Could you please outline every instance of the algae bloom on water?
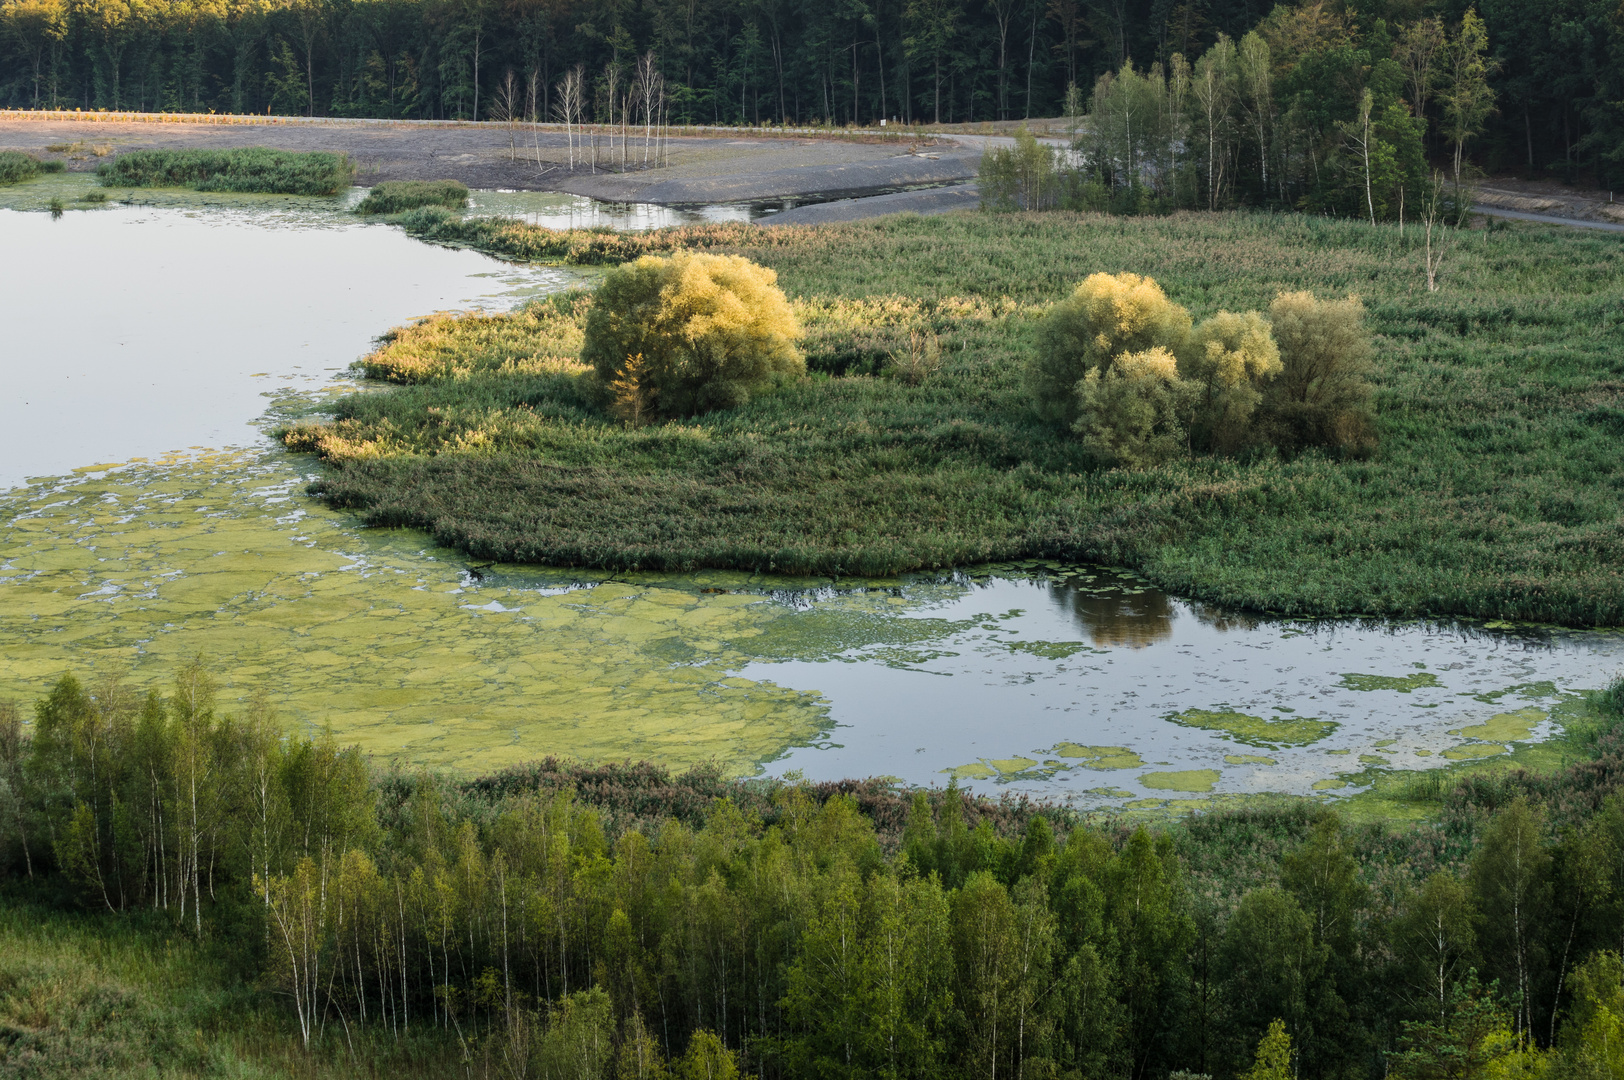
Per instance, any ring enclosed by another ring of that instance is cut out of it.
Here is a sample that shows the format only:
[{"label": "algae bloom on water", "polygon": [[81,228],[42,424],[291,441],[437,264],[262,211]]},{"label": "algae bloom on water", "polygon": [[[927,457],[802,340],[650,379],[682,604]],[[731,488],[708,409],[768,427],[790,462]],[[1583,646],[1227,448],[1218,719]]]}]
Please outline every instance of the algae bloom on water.
[{"label": "algae bloom on water", "polygon": [[352,184],[356,168],[348,155],[321,151],[299,152],[254,147],[228,150],[139,150],[124,154],[97,167],[96,176],[105,187],[187,187],[198,191],[283,194],[311,196],[333,195]]}]

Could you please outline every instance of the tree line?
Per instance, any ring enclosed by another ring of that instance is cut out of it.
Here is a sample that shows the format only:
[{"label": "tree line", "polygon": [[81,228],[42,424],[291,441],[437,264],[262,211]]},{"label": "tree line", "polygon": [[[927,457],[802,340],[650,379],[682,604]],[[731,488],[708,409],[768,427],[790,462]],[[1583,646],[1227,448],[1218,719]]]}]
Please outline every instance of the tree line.
[{"label": "tree line", "polygon": [[[1363,30],[1346,14],[1315,4],[1294,9],[1280,6],[1237,42],[1223,35],[1192,63],[1179,53],[1140,72],[1130,63],[1098,77],[1084,114],[1074,94],[1073,143],[1067,151],[1022,135],[1013,149],[995,150],[982,158],[983,202],[995,209],[1059,207],[1127,211],[1266,206],[1397,222],[1460,217],[1469,206],[1470,151],[1486,136],[1499,99],[1485,21],[1469,8],[1454,27],[1433,15],[1393,28],[1381,19]],[[1597,149],[1598,177],[1605,180],[1616,162]]]},{"label": "tree line", "polygon": [[[1285,193],[1345,124],[1379,128],[1445,118],[1454,105],[1430,100],[1426,80],[1447,64],[1449,32],[1477,33],[1493,108],[1480,117],[1479,155],[1489,168],[1553,169],[1569,179],[1591,166],[1615,177],[1624,161],[1624,17],[1611,0],[1486,0],[1474,8],[1458,0],[1321,0],[1275,5],[1252,0],[855,0],[827,6],[774,0],[0,0],[0,103],[18,106],[492,120],[515,112],[551,120],[563,94],[572,117],[613,123],[641,59],[651,55],[670,91],[669,118],[676,123],[945,123],[1061,115],[1104,76],[1159,67],[1165,80],[1189,94],[1237,93],[1236,109],[1259,131],[1236,139],[1256,161],[1234,160],[1228,182]],[[1145,88],[1123,82],[1113,108],[1140,108]],[[1274,92],[1284,137],[1275,140],[1259,97]],[[1266,57],[1245,44],[1252,32],[1270,46]],[[1291,179],[1266,176],[1274,156]],[[1408,120],[1390,110],[1400,100],[1411,110]],[[1191,61],[1182,77],[1175,56]]]},{"label": "tree line", "polygon": [[26,726],[13,706],[0,713],[0,845],[7,875],[114,918],[143,909],[189,933],[222,937],[281,994],[307,1046],[361,1025],[398,1037],[434,1030],[501,1075],[567,1077],[686,1075],[990,1077],[1244,1075],[1289,1058],[1292,1076],[1504,1076],[1515,1070],[1615,1076],[1624,1011],[1624,736],[1624,683],[1597,697],[1592,759],[1553,776],[1481,776],[1435,792],[1437,823],[1417,828],[1355,827],[1308,799],[1216,812],[1155,828],[945,790],[904,792],[878,784],[726,783],[714,771],[677,778],[649,766],[567,770],[551,762],[470,780],[374,769],[352,748],[282,733],[262,697],[229,716],[218,711],[209,674],[194,662],[165,697],[62,677]]}]

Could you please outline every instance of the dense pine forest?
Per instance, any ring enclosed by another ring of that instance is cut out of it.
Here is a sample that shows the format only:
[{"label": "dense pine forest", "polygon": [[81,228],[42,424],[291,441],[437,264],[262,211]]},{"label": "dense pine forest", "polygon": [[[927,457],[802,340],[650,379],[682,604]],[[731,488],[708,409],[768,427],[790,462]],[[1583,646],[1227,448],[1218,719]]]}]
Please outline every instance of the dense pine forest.
[{"label": "dense pine forest", "polygon": [[1466,152],[1486,168],[1575,177],[1594,168],[1605,187],[1624,170],[1624,16],[1613,0],[1489,0],[1473,8],[1460,0],[1326,0],[1275,7],[1257,0],[857,0],[823,6],[749,0],[5,0],[0,5],[0,103],[11,107],[243,112],[353,117],[616,120],[658,76],[664,118],[677,123],[769,124],[955,123],[1077,114],[1089,106],[1102,76],[1196,74],[1185,89],[1221,112],[1240,151],[1230,168],[1268,195],[1270,159],[1298,153],[1312,172],[1318,148],[1279,145],[1288,132],[1318,131],[1336,145],[1370,143],[1372,131],[1401,157],[1421,145],[1439,160]]},{"label": "dense pine forest", "polygon": [[[1624,1010],[1624,799],[1623,682],[1592,698],[1593,719],[1570,730],[1576,763],[1549,776],[1513,771],[1411,783],[1406,795],[1429,813],[1425,825],[1354,824],[1315,800],[1268,800],[1158,825],[872,781],[825,784],[727,780],[711,768],[676,776],[654,766],[567,766],[551,760],[475,779],[378,770],[328,737],[286,737],[261,699],[227,715],[203,666],[191,664],[164,694],[62,678],[25,727],[14,707],[0,716],[0,837],[9,907],[86,911],[104,936],[143,926],[210,947],[274,1002],[289,1042],[351,1059],[360,1047],[440,1046],[458,1075],[575,1077],[722,1076],[1079,1076],[1428,1077],[1616,1075]],[[0,990],[7,1067],[50,1063],[59,1077],[79,1059],[137,1068],[112,1004],[40,988],[51,967],[6,960]],[[175,1052],[197,1058],[202,1028]]]}]

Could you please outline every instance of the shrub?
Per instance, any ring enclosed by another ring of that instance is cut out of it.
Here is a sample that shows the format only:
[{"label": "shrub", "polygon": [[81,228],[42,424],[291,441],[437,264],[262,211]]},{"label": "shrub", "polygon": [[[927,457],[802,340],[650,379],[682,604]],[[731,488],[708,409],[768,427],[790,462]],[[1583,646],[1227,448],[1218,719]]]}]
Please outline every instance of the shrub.
[{"label": "shrub", "polygon": [[1180,374],[1192,384],[1191,442],[1198,447],[1232,453],[1248,441],[1254,414],[1262,397],[1260,386],[1277,377],[1283,369],[1279,350],[1267,322],[1258,312],[1236,313],[1222,311],[1195,327],[1179,356]]},{"label": "shrub", "polygon": [[226,150],[136,150],[99,165],[95,173],[103,186],[146,187],[189,187],[199,191],[272,193],[313,196],[332,195],[351,184],[355,168],[348,155],[317,151],[298,152],[258,147]]},{"label": "shrub", "polygon": [[645,256],[609,272],[596,295],[586,323],[582,361],[594,368],[599,383],[627,420],[679,417],[742,404],[780,378],[804,373],[804,362],[794,343],[802,331],[772,271],[741,257],[679,252],[668,257]]},{"label": "shrub", "polygon": [[0,151],[0,184],[12,184],[27,180],[44,173],[64,172],[65,166],[63,162],[54,160],[42,160],[31,155],[16,151]]},{"label": "shrub", "polygon": [[1047,419],[1075,425],[1082,402],[1075,389],[1088,372],[1100,373],[1117,355],[1161,349],[1172,355],[1183,346],[1192,325],[1188,311],[1170,301],[1155,280],[1130,273],[1111,275],[1097,272],[1084,280],[1071,295],[1054,306],[1039,326],[1036,352],[1028,367],[1027,380],[1040,413]]},{"label": "shrub", "polygon": [[435,181],[385,181],[374,186],[356,207],[356,213],[364,215],[400,213],[428,206],[462,209],[468,205],[469,190],[463,183],[452,180]]},{"label": "shrub", "polygon": [[1180,380],[1175,356],[1159,345],[1140,352],[1120,355],[1106,368],[1092,368],[1079,381],[1072,396],[1079,414],[1072,427],[1082,438],[1085,448],[1104,462],[1136,468],[1168,460],[1185,448],[1185,432],[1180,420],[1191,395],[1191,385]]},{"label": "shrub", "polygon": [[1270,438],[1285,450],[1324,445],[1351,452],[1367,451],[1374,446],[1374,422],[1369,408],[1373,390],[1368,380],[1373,368],[1369,336],[1363,324],[1364,308],[1356,296],[1340,301],[1319,301],[1309,292],[1281,292],[1270,305],[1269,314],[1283,367],[1280,375],[1269,384],[1265,398]]},{"label": "shrub", "polygon": [[1022,126],[1014,135],[1014,147],[991,147],[984,152],[978,168],[978,187],[982,209],[999,211],[1052,209],[1060,200],[1060,185],[1056,165],[1056,151],[1048,145],[1041,144]]}]

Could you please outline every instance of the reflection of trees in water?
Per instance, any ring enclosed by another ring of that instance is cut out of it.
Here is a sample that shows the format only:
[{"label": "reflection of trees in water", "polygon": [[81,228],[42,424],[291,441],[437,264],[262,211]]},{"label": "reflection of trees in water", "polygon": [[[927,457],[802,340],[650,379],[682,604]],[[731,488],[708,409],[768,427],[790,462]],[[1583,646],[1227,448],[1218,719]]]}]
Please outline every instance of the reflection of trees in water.
[{"label": "reflection of trees in water", "polygon": [[1173,599],[1158,590],[1149,589],[1133,594],[1114,588],[1081,589],[1070,586],[1054,586],[1050,594],[1061,608],[1071,613],[1096,647],[1125,646],[1139,648],[1170,638],[1175,614]]},{"label": "reflection of trees in water", "polygon": [[1233,631],[1250,631],[1258,629],[1264,621],[1254,616],[1220,609],[1206,604],[1193,603],[1189,605],[1198,622],[1222,632]]}]

